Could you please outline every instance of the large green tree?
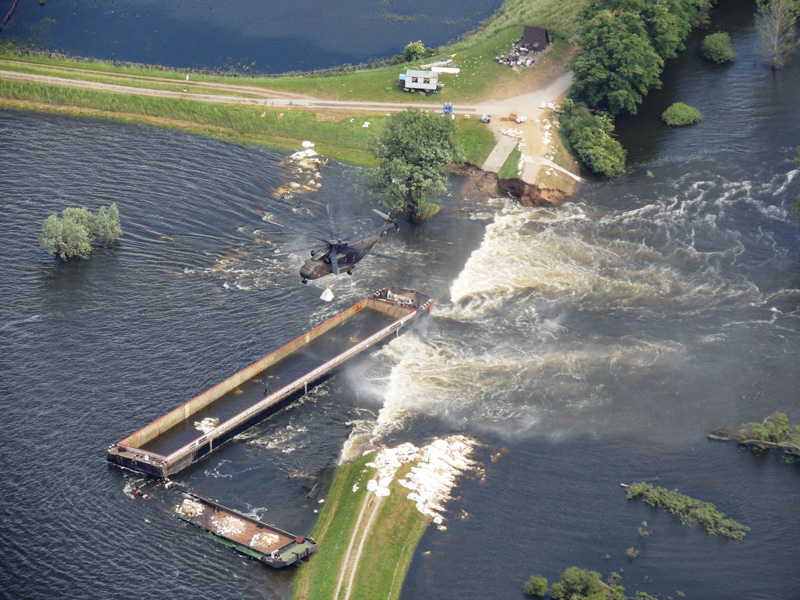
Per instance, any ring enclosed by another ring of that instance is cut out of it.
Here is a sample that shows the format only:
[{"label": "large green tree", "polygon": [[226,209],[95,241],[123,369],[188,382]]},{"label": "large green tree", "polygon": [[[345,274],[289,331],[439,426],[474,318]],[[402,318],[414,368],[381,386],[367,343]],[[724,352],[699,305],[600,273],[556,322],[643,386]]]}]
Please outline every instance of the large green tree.
[{"label": "large green tree", "polygon": [[576,78],[573,93],[591,105],[606,107],[613,116],[623,111],[635,114],[640,103],[650,87],[660,83],[659,77],[664,63],[650,41],[644,21],[639,14],[633,12],[602,10],[587,22],[584,28],[581,41],[582,52],[572,63]]},{"label": "large green tree", "polygon": [[386,122],[381,135],[373,140],[372,150],[379,160],[379,164],[371,173],[369,187],[381,196],[385,204],[398,213],[404,214],[417,223],[434,216],[440,208],[434,199],[448,191],[448,167],[452,162],[461,160],[462,154],[456,136],[456,127],[451,119],[413,109],[394,114]]}]

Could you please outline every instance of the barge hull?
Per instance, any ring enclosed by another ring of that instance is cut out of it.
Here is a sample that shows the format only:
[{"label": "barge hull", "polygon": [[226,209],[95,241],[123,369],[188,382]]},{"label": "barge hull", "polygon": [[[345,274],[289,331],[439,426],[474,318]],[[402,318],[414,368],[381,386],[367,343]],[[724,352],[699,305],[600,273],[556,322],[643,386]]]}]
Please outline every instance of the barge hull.
[{"label": "barge hull", "polygon": [[[397,335],[412,322],[432,309],[433,299],[418,292],[401,288],[384,288],[253,364],[117,443],[109,447],[106,458],[109,462],[158,477],[165,478],[182,470],[234,437],[301,396],[339,370],[346,362],[370,348],[387,341],[393,334]],[[337,329],[358,315],[361,311],[374,311],[388,317],[388,324],[362,340],[355,340],[352,346],[226,420],[204,434],[199,431],[187,442],[173,450],[169,443],[170,432],[183,436],[200,411],[208,412],[216,402],[240,389],[280,362],[308,348],[310,344],[324,342],[327,336],[335,335]],[[159,445],[155,441],[168,439]],[[161,451],[153,451],[153,444]]]}]

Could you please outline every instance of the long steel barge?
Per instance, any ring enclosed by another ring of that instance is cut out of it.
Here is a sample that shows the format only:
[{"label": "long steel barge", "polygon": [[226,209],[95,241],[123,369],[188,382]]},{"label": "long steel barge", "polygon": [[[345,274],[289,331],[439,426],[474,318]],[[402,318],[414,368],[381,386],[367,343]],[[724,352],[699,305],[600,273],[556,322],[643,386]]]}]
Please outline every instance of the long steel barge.
[{"label": "long steel barge", "polygon": [[180,489],[179,496],[180,501],[172,510],[180,519],[201,529],[217,541],[274,568],[286,567],[307,557],[319,547],[312,538],[296,536],[272,525],[268,525],[248,516],[230,509],[210,500]]},{"label": "long steel barge", "polygon": [[117,443],[108,447],[107,458],[109,462],[162,478],[175,474],[285,405],[306,393],[314,386],[329,377],[350,359],[396,334],[416,319],[432,310],[434,301],[430,296],[402,288],[390,287],[382,289],[244,369]]}]

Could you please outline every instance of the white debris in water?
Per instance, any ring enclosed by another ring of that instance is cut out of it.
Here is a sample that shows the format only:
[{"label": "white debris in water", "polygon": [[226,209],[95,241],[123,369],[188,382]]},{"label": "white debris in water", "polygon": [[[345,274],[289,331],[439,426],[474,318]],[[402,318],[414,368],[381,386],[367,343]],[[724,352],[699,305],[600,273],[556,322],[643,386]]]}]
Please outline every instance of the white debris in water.
[{"label": "white debris in water", "polygon": [[267,551],[280,540],[279,536],[275,534],[267,532],[262,532],[253,536],[249,545],[252,547],[262,551]]},{"label": "white debris in water", "polygon": [[194,422],[194,427],[198,430],[204,433],[207,433],[212,430],[217,426],[219,422],[219,418],[207,417],[202,420],[198,422]]},{"label": "white debris in water", "polygon": [[368,480],[366,490],[380,496],[388,496],[390,484],[394,478],[398,469],[404,464],[412,462],[416,463],[405,479],[398,480],[399,484],[410,490],[408,498],[416,503],[417,510],[432,519],[434,523],[442,529],[444,506],[459,475],[474,467],[474,463],[469,457],[475,444],[473,440],[460,435],[455,435],[447,438],[437,440],[420,449],[408,442],[394,448],[385,448],[376,454],[374,460],[366,465],[376,469],[376,479]]},{"label": "white debris in water", "polygon": [[296,152],[290,155],[290,159],[295,160],[301,160],[305,158],[309,158],[317,155],[316,151],[310,148],[305,149],[307,150]]},{"label": "white debris in water", "polygon": [[228,515],[214,515],[211,519],[214,532],[223,535],[227,536],[240,533],[245,530],[245,524],[241,519]]},{"label": "white debris in water", "polygon": [[201,516],[204,510],[204,506],[200,503],[187,498],[188,499],[184,499],[183,503],[175,507],[176,512],[181,515],[187,517]]}]

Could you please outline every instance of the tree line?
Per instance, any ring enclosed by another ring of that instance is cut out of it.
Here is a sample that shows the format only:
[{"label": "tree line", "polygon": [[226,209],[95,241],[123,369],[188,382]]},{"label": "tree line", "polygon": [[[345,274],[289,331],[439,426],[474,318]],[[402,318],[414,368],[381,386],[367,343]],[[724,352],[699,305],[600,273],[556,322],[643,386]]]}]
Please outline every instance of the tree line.
[{"label": "tree line", "polygon": [[[576,79],[571,92],[573,103],[568,106],[562,119],[576,122],[564,133],[574,153],[588,170],[610,178],[624,172],[625,153],[613,136],[613,121],[596,114],[593,121],[584,110],[587,106],[602,111],[613,117],[622,113],[635,114],[650,89],[661,84],[660,77],[666,61],[677,56],[685,47],[684,42],[693,28],[708,25],[708,12],[717,0],[590,0],[583,14],[583,24],[578,43],[581,51],[570,64]],[[757,0],[756,25],[759,36],[759,50],[768,65],[774,69],[786,65],[798,44],[796,23],[800,14],[800,0]],[[705,57],[716,62],[730,61],[735,57],[727,33],[711,34],[704,42],[702,52]]]}]

